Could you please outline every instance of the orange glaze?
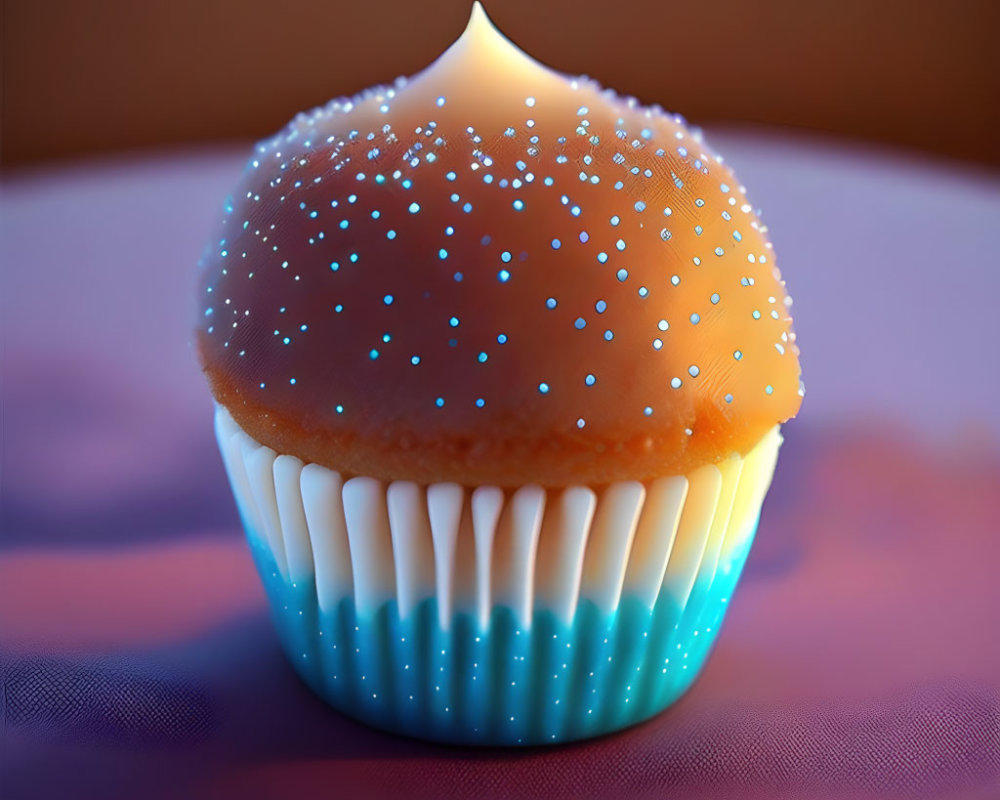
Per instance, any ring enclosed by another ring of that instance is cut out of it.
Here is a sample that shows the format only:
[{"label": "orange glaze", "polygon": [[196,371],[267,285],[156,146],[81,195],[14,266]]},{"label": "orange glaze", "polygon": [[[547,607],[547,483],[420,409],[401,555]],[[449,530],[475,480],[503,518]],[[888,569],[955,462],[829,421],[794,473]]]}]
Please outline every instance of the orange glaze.
[{"label": "orange glaze", "polygon": [[494,30],[477,4],[467,32],[434,65],[415,77],[303,115],[255,150],[202,266],[197,346],[214,394],[246,432],[263,444],[349,475],[512,487],[532,482],[552,487],[676,475],[751,449],[768,429],[796,414],[801,402],[800,370],[786,293],[763,228],[732,173],[680,119],[603,90],[589,79],[569,79],[535,63]]}]

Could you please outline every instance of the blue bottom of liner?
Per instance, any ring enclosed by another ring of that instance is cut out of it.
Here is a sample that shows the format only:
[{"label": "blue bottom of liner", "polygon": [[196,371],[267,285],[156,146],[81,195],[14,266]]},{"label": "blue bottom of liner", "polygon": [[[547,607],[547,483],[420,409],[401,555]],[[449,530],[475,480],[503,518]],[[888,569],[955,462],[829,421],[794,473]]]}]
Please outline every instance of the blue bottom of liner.
[{"label": "blue bottom of liner", "polygon": [[350,597],[331,610],[319,610],[314,584],[293,585],[282,578],[267,548],[250,535],[251,548],[266,589],[284,650],[301,677],[317,694],[340,711],[373,726],[417,738],[468,745],[530,745],[570,741],[604,734],[645,720],[672,704],[691,684],[702,667],[715,638],[754,536],[718,566],[714,579],[700,576],[684,608],[663,591],[653,609],[626,595],[613,614],[602,613],[588,600],[581,601],[571,626],[558,621],[549,611],[536,611],[530,630],[520,630],[509,608],[496,607],[484,632],[468,614],[455,614],[450,631],[439,628],[436,600],[424,601],[403,621],[393,600],[371,615],[359,616]]}]

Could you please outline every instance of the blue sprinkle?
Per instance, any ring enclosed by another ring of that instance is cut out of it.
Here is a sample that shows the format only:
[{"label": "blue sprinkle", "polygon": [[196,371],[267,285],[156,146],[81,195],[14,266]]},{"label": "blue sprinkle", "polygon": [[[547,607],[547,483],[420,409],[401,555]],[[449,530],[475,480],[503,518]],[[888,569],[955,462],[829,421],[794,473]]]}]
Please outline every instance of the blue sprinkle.
[{"label": "blue sprinkle", "polygon": [[581,211],[580,207],[578,206],[573,206],[570,211],[572,215],[576,217],[580,215]]},{"label": "blue sprinkle", "polygon": [[459,319],[457,317],[453,316],[449,319],[449,325],[452,327],[457,327],[460,323]]},{"label": "blue sprinkle", "polygon": [[295,378],[291,378],[289,382],[291,385],[295,385],[297,383],[297,379]]},{"label": "blue sprinkle", "polygon": [[546,301],[546,307],[551,310],[557,308],[557,302],[555,298],[549,297]]},{"label": "blue sprinkle", "polygon": [[379,352],[378,350],[374,348],[370,350],[369,355],[370,359],[373,360],[377,359],[379,356]]},{"label": "blue sprinkle", "polygon": [[616,275],[619,282],[623,282],[627,279],[629,274],[627,270],[622,268],[617,271]]},{"label": "blue sprinkle", "polygon": [[466,202],[463,206],[463,211],[466,213],[470,213],[473,207],[471,203],[470,202]]},{"label": "blue sprinkle", "polygon": [[448,181],[455,181],[457,176],[455,172],[453,171],[449,171],[445,176]]},{"label": "blue sprinkle", "polygon": [[345,220],[340,221],[339,226],[342,229],[347,229],[349,226],[349,222],[346,218]]},{"label": "blue sprinkle", "polygon": [[596,381],[596,377],[592,374],[587,374],[585,378],[585,383],[588,387],[594,385]]},{"label": "blue sprinkle", "polygon": [[643,212],[646,208],[646,203],[642,200],[635,202],[634,207],[637,212]]},{"label": "blue sprinkle", "polygon": [[483,398],[480,398],[476,399],[475,404],[478,408],[482,408],[485,404],[485,400]]},{"label": "blue sprinkle", "polygon": [[609,329],[604,332],[604,339],[609,342],[613,340],[614,334],[612,330]]},{"label": "blue sprinkle", "polygon": [[499,344],[503,344],[507,342],[508,338],[506,334],[505,334],[500,333],[497,337],[497,341]]},{"label": "blue sprinkle", "polygon": [[626,244],[623,239],[619,239],[616,243],[616,249],[623,252],[626,248]]},{"label": "blue sprinkle", "polygon": [[283,339],[283,343],[286,345],[290,344],[291,339],[288,337],[284,337]]},{"label": "blue sprinkle", "polygon": [[344,406],[339,404],[335,407],[336,412],[339,414],[343,414],[344,410]]},{"label": "blue sprinkle", "polygon": [[574,325],[576,329],[581,330],[586,327],[586,321],[581,317],[579,317],[575,320]]},{"label": "blue sprinkle", "polygon": [[507,263],[511,261],[512,257],[511,253],[508,251],[503,251],[501,254],[501,258],[502,262]]},{"label": "blue sprinkle", "polygon": [[604,313],[607,307],[607,303],[603,300],[600,300],[595,303],[595,308],[598,313]]},{"label": "blue sprinkle", "polygon": [[394,230],[389,230],[386,234],[387,239],[391,240],[395,239],[397,234]]},{"label": "blue sprinkle", "polygon": [[447,258],[448,254],[447,250],[443,248],[441,248],[438,253],[439,259],[443,260]]},{"label": "blue sprinkle", "polygon": [[519,211],[523,210],[525,204],[519,199],[515,199],[512,204],[514,210]]},{"label": "blue sprinkle", "polygon": [[438,397],[435,401],[435,405],[439,408],[443,407],[445,402],[443,397]]},{"label": "blue sprinkle", "polygon": [[484,352],[480,352],[477,358],[478,358],[479,363],[485,363],[488,359],[488,355]]},{"label": "blue sprinkle", "polygon": [[589,239],[589,235],[586,231],[582,231],[579,235],[579,240],[580,238],[581,243],[586,243]]},{"label": "blue sprinkle", "polygon": [[538,385],[538,389],[540,393],[545,394],[549,393],[549,384],[543,382]]},{"label": "blue sprinkle", "polygon": [[692,313],[690,317],[690,322],[693,324],[698,324],[700,321],[700,315],[696,313]]},{"label": "blue sprinkle", "polygon": [[603,252],[598,253],[597,258],[598,262],[605,263],[608,259],[607,253]]},{"label": "blue sprinkle", "polygon": [[561,241],[557,238],[556,238],[552,240],[551,244],[552,248],[556,250],[560,249],[561,245]]},{"label": "blue sprinkle", "polygon": [[419,204],[413,201],[409,206],[409,212],[413,214],[419,212],[420,208]]},{"label": "blue sprinkle", "polygon": [[337,304],[334,309],[336,313],[340,313],[342,312],[344,307],[343,304]]},{"label": "blue sprinkle", "polygon": [[421,360],[419,356],[415,355],[411,357],[411,364],[415,366],[419,364]]},{"label": "blue sprinkle", "polygon": [[389,294],[386,294],[383,299],[384,304],[387,306],[391,305],[393,303],[394,299],[393,295]]}]

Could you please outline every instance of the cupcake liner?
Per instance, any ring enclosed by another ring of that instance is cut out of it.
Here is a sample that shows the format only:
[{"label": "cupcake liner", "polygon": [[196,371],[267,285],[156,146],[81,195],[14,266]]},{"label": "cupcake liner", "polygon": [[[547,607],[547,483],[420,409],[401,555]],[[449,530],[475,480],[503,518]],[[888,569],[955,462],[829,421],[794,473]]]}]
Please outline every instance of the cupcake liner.
[{"label": "cupcake liner", "polygon": [[625,480],[596,490],[582,485],[554,491],[528,484],[513,491],[491,486],[465,487],[449,483],[421,486],[404,480],[385,484],[369,477],[342,478],[334,471],[264,447],[242,431],[223,407],[216,406],[216,433],[240,513],[287,654],[306,682],[332,705],[371,724],[422,738],[480,744],[533,744],[592,736],[640,721],[670,704],[690,685],[707,655],[748,552],[782,439],[775,426],[748,455],[646,483]]}]

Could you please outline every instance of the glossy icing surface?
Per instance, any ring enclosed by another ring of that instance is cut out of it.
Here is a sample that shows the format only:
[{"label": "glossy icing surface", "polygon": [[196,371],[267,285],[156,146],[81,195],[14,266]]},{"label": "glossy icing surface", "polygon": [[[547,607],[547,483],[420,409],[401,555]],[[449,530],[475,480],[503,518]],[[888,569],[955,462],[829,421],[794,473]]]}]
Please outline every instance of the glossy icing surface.
[{"label": "glossy icing surface", "polygon": [[794,415],[801,401],[798,358],[784,288],[764,229],[733,174],[680,119],[606,91],[587,79],[568,79],[534,62],[495,31],[478,6],[464,36],[425,72],[299,117],[281,134],[259,145],[227,207],[219,234],[202,262],[198,348],[215,395],[247,433],[274,449],[336,470],[380,479],[553,486],[656,478],[749,451],[770,428]]}]

